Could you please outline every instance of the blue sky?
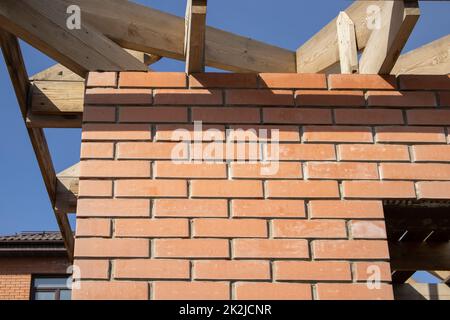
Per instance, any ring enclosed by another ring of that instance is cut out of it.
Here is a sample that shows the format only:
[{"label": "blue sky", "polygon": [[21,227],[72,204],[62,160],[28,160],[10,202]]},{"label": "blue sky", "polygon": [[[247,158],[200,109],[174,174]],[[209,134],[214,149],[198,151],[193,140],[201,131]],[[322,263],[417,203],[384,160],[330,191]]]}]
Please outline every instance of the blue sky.
[{"label": "blue sky", "polygon": [[[2,117],[0,148],[0,234],[4,234],[27,230],[58,230],[36,160],[24,126],[5,65],[2,58],[0,62],[0,90]],[[293,50],[306,41],[353,1],[342,0],[318,0],[310,1],[288,0],[225,0],[209,0],[207,21],[209,25]],[[448,34],[450,30],[450,3],[438,1],[421,1],[422,14],[416,27],[405,48],[405,52]],[[60,171],[79,161],[80,130],[70,129],[53,129],[46,131],[56,170]],[[52,65],[53,61],[24,43],[22,47],[29,75],[34,74]],[[184,17],[185,7],[185,0],[140,0],[136,2]],[[157,71],[184,71],[184,63],[167,59],[163,59],[152,67]]]}]

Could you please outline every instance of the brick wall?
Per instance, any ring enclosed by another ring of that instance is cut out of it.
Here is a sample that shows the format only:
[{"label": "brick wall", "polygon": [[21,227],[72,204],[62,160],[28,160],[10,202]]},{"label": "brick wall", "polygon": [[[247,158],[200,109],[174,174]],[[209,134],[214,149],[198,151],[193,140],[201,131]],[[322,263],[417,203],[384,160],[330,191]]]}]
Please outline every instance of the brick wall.
[{"label": "brick wall", "polygon": [[[82,139],[80,193],[78,204],[75,252],[76,262],[81,268],[81,288],[73,293],[74,299],[115,298],[149,299],[392,299],[388,249],[382,203],[383,199],[450,199],[450,148],[447,128],[450,124],[450,80],[448,76],[407,76],[398,78],[369,75],[343,75],[251,74],[205,74],[188,77],[182,73],[90,73],[87,85]],[[379,271],[380,287],[371,290],[365,280],[371,279],[374,268]],[[194,121],[202,121],[203,132],[194,134]],[[277,163],[278,170],[269,174],[263,168]],[[247,129],[244,136],[228,129]],[[267,137],[260,129],[269,129]],[[242,163],[249,159],[262,161]]]},{"label": "brick wall", "polygon": [[29,300],[30,296],[31,282],[31,275],[18,274],[14,274],[4,275],[0,274],[0,300]]}]

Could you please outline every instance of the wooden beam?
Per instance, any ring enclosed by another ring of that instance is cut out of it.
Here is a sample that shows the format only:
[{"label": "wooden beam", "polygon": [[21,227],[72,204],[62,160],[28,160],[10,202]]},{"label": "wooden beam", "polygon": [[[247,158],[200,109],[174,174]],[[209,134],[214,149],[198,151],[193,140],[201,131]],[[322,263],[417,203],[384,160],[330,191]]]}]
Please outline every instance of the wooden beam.
[{"label": "wooden beam", "polygon": [[420,15],[420,12],[417,1],[386,1],[382,8],[380,19],[380,28],[373,30],[360,59],[360,74],[390,74],[413,29],[417,22]]},{"label": "wooden beam", "polygon": [[30,81],[75,81],[84,82],[84,79],[67,68],[60,64],[56,64],[30,77]]},{"label": "wooden beam", "polygon": [[76,212],[78,194],[79,182],[79,172],[80,164],[78,163],[74,165],[59,173],[58,173],[57,177],[58,185],[57,183],[56,202],[56,210],[62,212]]},{"label": "wooden beam", "polygon": [[26,119],[26,124],[28,128],[82,128],[82,114],[76,114],[46,115],[36,114],[29,112]]},{"label": "wooden beam", "polygon": [[395,300],[450,300],[450,288],[444,284],[439,284],[417,283],[410,283],[406,284],[398,284],[393,286],[394,292]]},{"label": "wooden beam", "polygon": [[75,114],[83,111],[84,99],[84,92],[85,86],[84,82],[76,81],[33,81],[32,90],[31,97],[32,95],[31,106],[32,112],[36,114],[60,114],[64,113]]},{"label": "wooden beam", "polygon": [[342,74],[349,74],[358,73],[359,68],[358,65],[358,54],[356,41],[355,28],[353,21],[351,20],[345,12],[341,12],[337,19],[337,27],[338,43],[340,62],[340,69]]},{"label": "wooden beam", "polygon": [[0,5],[0,23],[3,28],[27,42],[82,77],[86,75],[88,71],[99,70],[117,71],[126,70],[134,70],[144,71],[148,68],[116,44],[90,26],[87,22],[83,21],[80,30],[70,30],[66,25],[67,14],[66,12],[67,6],[58,0],[1,0]]},{"label": "wooden beam", "polygon": [[389,242],[389,247],[391,259],[391,270],[398,270],[412,271],[421,270],[450,270],[450,243],[448,242],[425,243],[413,242]]},{"label": "wooden beam", "polygon": [[186,27],[184,44],[185,44],[184,50],[186,58],[186,74],[205,72],[205,40],[206,24],[207,4],[207,0],[187,0],[186,15]]},{"label": "wooden beam", "polygon": [[440,279],[444,283],[450,286],[450,271],[429,271],[432,275]]}]

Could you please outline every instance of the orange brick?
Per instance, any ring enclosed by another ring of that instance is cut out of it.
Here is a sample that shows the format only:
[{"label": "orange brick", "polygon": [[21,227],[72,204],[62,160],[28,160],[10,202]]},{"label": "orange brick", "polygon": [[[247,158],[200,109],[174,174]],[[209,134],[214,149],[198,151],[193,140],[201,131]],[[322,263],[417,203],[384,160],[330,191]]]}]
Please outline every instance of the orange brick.
[{"label": "orange brick", "polygon": [[259,78],[260,86],[270,88],[291,89],[327,89],[326,76],[323,74],[307,74],[285,73],[260,73]]},{"label": "orange brick", "polygon": [[409,108],[414,107],[433,107],[437,106],[435,93],[431,92],[426,92],[384,91],[368,91],[367,94],[368,104],[369,106],[386,107],[405,107]]},{"label": "orange brick", "polygon": [[304,126],[303,129],[303,138],[304,142],[373,142],[373,138],[372,131],[370,127],[347,126]]},{"label": "orange brick", "polygon": [[186,87],[187,84],[186,73],[170,72],[120,72],[119,87],[130,87],[165,88]]},{"label": "orange brick", "polygon": [[188,89],[156,89],[154,92],[154,103],[160,105],[219,105],[223,104],[222,90],[206,89],[196,89],[192,90]]},{"label": "orange brick", "polygon": [[391,281],[391,274],[390,263],[386,262],[377,262],[371,261],[373,262],[354,262],[354,277],[356,281],[366,281],[373,278],[376,275],[375,270],[380,270],[379,277],[380,275],[379,281]]},{"label": "orange brick", "polygon": [[157,141],[221,141],[225,140],[225,126],[221,125],[202,125],[202,130],[194,131],[194,125],[172,124],[162,124],[156,126],[156,130],[155,139]]},{"label": "orange brick", "polygon": [[347,236],[345,220],[272,220],[273,236],[276,238],[346,238]]},{"label": "orange brick", "polygon": [[420,199],[450,199],[450,182],[418,182],[416,185],[419,200]]},{"label": "orange brick", "polygon": [[119,197],[187,197],[187,186],[186,181],[180,180],[118,180],[115,184],[115,195]]},{"label": "orange brick", "polygon": [[193,266],[193,278],[203,280],[270,280],[270,266],[269,261],[259,261],[217,260],[210,260],[208,261],[194,261]]},{"label": "orange brick", "polygon": [[392,126],[388,127],[376,127],[376,142],[401,142],[405,143],[414,142],[441,142],[445,143],[446,141],[444,130],[443,128],[433,127],[425,127],[409,126],[405,127]]},{"label": "orange brick", "polygon": [[381,198],[379,199],[388,198],[415,198],[415,191],[413,182],[400,181],[344,181],[342,185],[343,185],[343,192],[345,198]]},{"label": "orange brick", "polygon": [[361,161],[409,161],[410,159],[408,148],[407,146],[397,145],[380,144],[370,145],[358,145],[352,144],[350,145],[339,145],[338,150],[340,160]]},{"label": "orange brick", "polygon": [[89,72],[86,86],[89,87],[113,87],[117,86],[117,73],[115,72]]},{"label": "orange brick", "polygon": [[275,283],[253,282],[237,282],[235,285],[235,298],[239,300],[312,300],[311,286],[309,284],[289,283]]},{"label": "orange brick", "polygon": [[342,283],[338,284],[332,283],[320,283],[316,285],[317,298],[320,300],[394,300],[392,286],[385,284],[381,284],[381,287],[378,289],[369,289],[367,284],[360,284]]},{"label": "orange brick", "polygon": [[271,198],[335,198],[339,197],[339,193],[338,184],[336,181],[287,181],[269,181],[266,183],[267,189],[267,196]]},{"label": "orange brick", "polygon": [[400,88],[407,90],[450,90],[450,79],[449,75],[402,75],[399,77],[400,83]]},{"label": "orange brick", "polygon": [[337,261],[276,261],[274,264],[274,276],[277,281],[288,280],[317,281],[339,281],[337,280],[346,281],[351,280],[351,271],[349,262]]},{"label": "orange brick", "polygon": [[87,89],[85,95],[85,104],[124,105],[134,104],[143,105],[147,105],[152,104],[153,101],[152,90],[146,89],[124,89],[102,88],[96,88],[92,89]]},{"label": "orange brick", "polygon": [[168,122],[186,122],[188,119],[187,108],[183,107],[133,107],[125,107],[119,108],[119,122],[129,122],[138,123],[147,122],[151,123]]},{"label": "orange brick", "polygon": [[297,179],[302,178],[302,173],[301,164],[299,163],[276,162],[260,163],[256,164],[240,163],[233,162],[231,165],[231,176],[234,178],[256,178],[277,179],[281,178],[290,179]]},{"label": "orange brick", "polygon": [[[262,154],[261,149],[259,144],[253,143],[231,143],[219,144],[212,142],[214,143],[191,144],[190,149],[191,147],[190,158],[193,160],[251,160],[255,161],[258,160],[262,160]],[[182,153],[187,153],[185,152],[179,152]]]},{"label": "orange brick", "polygon": [[294,106],[294,99],[293,92],[289,90],[265,90],[257,89],[232,89],[230,90],[226,90],[225,95],[225,100],[227,105],[253,105],[286,106]]},{"label": "orange brick", "polygon": [[181,163],[166,161],[159,161],[155,163],[154,172],[155,177],[160,178],[227,178],[227,169],[225,164],[213,163],[208,162],[199,164],[191,163]]},{"label": "orange brick", "polygon": [[270,145],[268,147],[268,153],[267,158],[270,160],[324,160],[335,160],[336,158],[335,149],[333,145],[329,144],[325,145],[326,144],[279,144],[278,149],[274,148],[273,151]]},{"label": "orange brick", "polygon": [[155,239],[154,242],[154,255],[158,258],[213,258],[211,257],[220,258],[229,258],[229,245],[228,240],[222,239]]},{"label": "orange brick", "polygon": [[83,121],[88,122],[88,121],[97,122],[112,122],[116,121],[116,108],[114,107],[104,107],[90,106],[86,105],[84,109],[83,116]]},{"label": "orange brick", "polygon": [[439,98],[440,106],[443,107],[450,107],[450,92],[440,92],[439,94]]},{"label": "orange brick", "polygon": [[89,161],[82,161],[80,167],[80,177],[84,177],[89,178],[94,177],[98,178],[119,177],[150,177],[150,163],[145,161],[125,161],[91,160]]},{"label": "orange brick", "polygon": [[299,128],[295,126],[283,126],[275,125],[277,126],[257,125],[230,125],[229,128],[234,131],[228,133],[227,139],[230,141],[271,141],[275,140],[282,142],[296,142],[300,141],[300,137]]},{"label": "orange brick", "polygon": [[151,130],[150,125],[144,124],[99,124],[89,123],[83,125],[82,136],[82,140],[151,140]]},{"label": "orange brick", "polygon": [[236,258],[309,258],[308,240],[298,239],[237,239],[233,241],[233,257]]},{"label": "orange brick", "polygon": [[365,99],[364,95],[362,91],[338,91],[316,90],[301,90],[295,92],[296,105],[301,106],[331,106],[336,107],[365,106]]},{"label": "orange brick", "polygon": [[74,257],[109,257],[107,258],[115,257],[129,257],[127,258],[136,257],[149,257],[150,251],[149,244],[149,240],[145,239],[116,239],[94,238],[77,238],[75,242],[75,250]]},{"label": "orange brick", "polygon": [[360,179],[378,179],[378,169],[377,164],[373,163],[362,163],[354,162],[344,163],[322,162],[307,162],[306,165],[306,171],[305,175],[310,179],[351,179],[355,180]]},{"label": "orange brick", "polygon": [[114,277],[117,279],[189,279],[190,275],[190,264],[188,260],[172,260],[150,259],[127,259],[125,260],[115,260],[114,265]]},{"label": "orange brick", "polygon": [[187,219],[116,219],[114,233],[115,231],[115,236],[122,237],[185,237],[189,236],[189,225]]},{"label": "orange brick", "polygon": [[150,204],[149,200],[141,199],[79,199],[77,206],[77,216],[80,217],[150,217]]},{"label": "orange brick", "polygon": [[413,156],[415,161],[450,161],[450,145],[418,145],[412,147]]},{"label": "orange brick", "polygon": [[196,73],[189,76],[189,86],[192,88],[252,88],[257,88],[257,75],[250,73]]},{"label": "orange brick", "polygon": [[207,197],[230,198],[244,198],[263,197],[263,187],[261,181],[248,181],[228,180],[222,181],[200,180],[195,180],[191,182],[191,195],[194,197]]},{"label": "orange brick", "polygon": [[264,123],[297,124],[332,124],[332,119],[331,110],[327,109],[290,108],[289,108],[278,108],[263,108],[263,119]]},{"label": "orange brick", "polygon": [[210,219],[194,219],[192,224],[193,230],[193,235],[196,237],[208,237],[212,238],[216,237],[223,238],[245,238],[249,237],[260,238],[268,237],[268,228],[266,220],[256,219]]},{"label": "orange brick", "polygon": [[381,163],[380,166],[380,173],[382,179],[398,180],[450,180],[450,164],[433,164],[425,163],[421,164],[391,163]]},{"label": "orange brick", "polygon": [[144,282],[118,281],[82,281],[81,284],[82,290],[73,290],[72,295],[72,300],[148,300],[148,283]]},{"label": "orange brick", "polygon": [[112,143],[88,143],[84,142],[81,146],[81,159],[85,158],[108,159],[112,159],[114,156],[114,144]]},{"label": "orange brick", "polygon": [[112,181],[104,180],[79,180],[78,197],[112,197]]},{"label": "orange brick", "polygon": [[77,219],[76,228],[76,236],[78,237],[82,236],[101,237],[111,237],[111,219],[90,219]]},{"label": "orange brick", "polygon": [[268,218],[272,217],[281,218],[301,218],[306,216],[305,209],[305,204],[303,200],[232,200],[232,213],[233,217],[255,217]]},{"label": "orange brick", "polygon": [[337,109],[333,111],[335,115],[335,120],[337,124],[348,124],[367,125],[400,124],[404,123],[402,111],[401,110],[383,109]]},{"label": "orange brick", "polygon": [[192,116],[192,121],[201,121],[207,123],[260,123],[260,110],[257,108],[242,108],[220,107],[207,108],[197,107],[191,108]]},{"label": "orange brick", "polygon": [[154,215],[157,217],[228,217],[227,200],[214,200],[198,199],[156,199],[154,202]]},{"label": "orange brick", "polygon": [[80,273],[74,271],[73,278],[76,279],[96,279],[109,280],[109,260],[77,260],[74,262],[74,266],[79,268]]},{"label": "orange brick", "polygon": [[359,75],[353,74],[349,75],[343,74],[333,74],[328,76],[329,89],[357,89],[378,90],[376,89],[385,90],[396,90],[396,81],[395,76],[364,75]]},{"label": "orange brick", "polygon": [[384,221],[366,221],[354,220],[350,222],[350,226],[351,234],[354,239],[387,239],[386,228]]},{"label": "orange brick", "polygon": [[408,123],[412,125],[450,125],[450,110],[408,110],[406,114],[407,114]]},{"label": "orange brick", "polygon": [[171,282],[155,282],[152,284],[153,292],[152,299],[159,300],[226,300],[230,299],[230,286],[228,282],[203,282],[199,281],[191,282],[169,281]]},{"label": "orange brick", "polygon": [[380,240],[314,240],[312,244],[313,255],[315,259],[389,259],[389,252],[387,242]]},{"label": "orange brick", "polygon": [[179,143],[151,142],[121,142],[117,144],[117,155],[118,159],[162,159],[173,160],[177,159],[182,158],[183,155],[180,156],[177,152],[179,148]]}]

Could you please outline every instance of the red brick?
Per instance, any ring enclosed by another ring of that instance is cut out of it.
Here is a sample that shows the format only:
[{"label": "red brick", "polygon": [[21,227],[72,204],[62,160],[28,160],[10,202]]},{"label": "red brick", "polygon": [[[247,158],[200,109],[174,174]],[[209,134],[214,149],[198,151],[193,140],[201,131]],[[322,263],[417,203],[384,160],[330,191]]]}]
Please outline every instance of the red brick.
[{"label": "red brick", "polygon": [[120,72],[119,87],[132,87],[165,88],[186,87],[187,85],[186,73],[170,72]]},{"label": "red brick", "polygon": [[115,72],[89,72],[86,86],[89,87],[116,87],[117,85],[117,73]]},{"label": "red brick", "polygon": [[410,160],[408,148],[407,146],[397,145],[384,145],[380,144],[370,145],[356,145],[353,144],[349,145],[339,145],[338,150],[340,160],[349,161],[347,160],[354,161],[408,161]]},{"label": "red brick", "polygon": [[219,200],[193,199],[156,199],[154,202],[154,215],[157,217],[227,217],[228,215],[227,200],[217,199]]},{"label": "red brick", "polygon": [[86,158],[107,159],[112,159],[114,156],[114,144],[112,143],[85,143],[87,142],[81,144],[81,159]]},{"label": "red brick", "polygon": [[270,266],[269,261],[258,261],[216,260],[210,261],[194,261],[193,266],[193,279],[210,280],[270,280]]},{"label": "red brick", "polygon": [[270,181],[266,182],[267,190],[267,196],[271,198],[335,198],[339,197],[339,191],[337,181],[284,181]]},{"label": "red brick", "polygon": [[221,125],[202,125],[201,130],[194,131],[194,125],[172,124],[162,124],[156,126],[155,140],[158,141],[225,141],[225,126]]},{"label": "red brick", "polygon": [[109,280],[109,260],[76,260],[74,263],[75,268],[78,268],[79,272],[74,272],[73,277],[75,279],[96,279]]},{"label": "red brick", "polygon": [[315,90],[301,90],[295,92],[296,105],[301,106],[325,106],[323,107],[331,106],[336,107],[365,106],[365,99],[364,95],[362,91],[337,91]]},{"label": "red brick", "polygon": [[239,300],[312,300],[311,286],[309,284],[289,283],[275,283],[253,282],[237,282],[235,285],[235,298]]},{"label": "red brick", "polygon": [[154,256],[158,258],[214,258],[229,258],[229,244],[228,240],[222,239],[155,239],[154,242]]},{"label": "red brick", "polygon": [[115,236],[120,237],[170,237],[189,237],[189,225],[187,219],[115,219]]},{"label": "red brick", "polygon": [[93,89],[87,89],[85,95],[85,104],[92,104],[115,105],[131,105],[129,104],[147,105],[152,104],[153,101],[152,90],[148,89],[124,89],[102,88],[95,88]]},{"label": "red brick", "polygon": [[382,179],[398,180],[450,180],[450,164],[433,164],[425,163],[421,164],[389,163],[381,163],[380,166],[380,173]]},{"label": "red brick", "polygon": [[291,280],[314,281],[347,281],[351,280],[351,270],[349,262],[337,261],[276,261],[274,264],[274,276],[276,280]]},{"label": "red brick", "polygon": [[381,199],[386,198],[415,198],[415,191],[413,182],[398,181],[343,181],[343,186],[344,198],[377,198]]},{"label": "red brick", "polygon": [[123,107],[119,109],[119,122],[132,122],[136,123],[143,122],[155,123],[164,122],[186,122],[188,119],[187,108],[183,107]]},{"label": "red brick", "polygon": [[82,161],[80,167],[80,177],[95,177],[99,178],[118,177],[150,177],[150,163],[145,161],[125,161],[91,160],[89,161]]},{"label": "red brick", "polygon": [[387,242],[380,240],[314,240],[312,244],[313,255],[315,259],[389,259],[389,252]]},{"label": "red brick", "polygon": [[309,213],[312,218],[359,218],[363,219],[384,218],[383,206],[381,201],[359,201],[323,200],[318,201],[313,201],[309,202]]},{"label": "red brick", "polygon": [[150,259],[128,259],[126,260],[115,260],[114,265],[114,277],[117,279],[189,279],[190,275],[190,264],[188,260],[172,260]]},{"label": "red brick", "polygon": [[337,284],[333,283],[320,283],[316,285],[317,298],[320,300],[394,300],[392,286],[385,284],[381,284],[381,287],[378,289],[369,289],[367,284],[363,284],[341,283]]},{"label": "red brick", "polygon": [[345,179],[354,179],[352,180],[363,179],[367,180],[370,179],[378,179],[378,169],[377,164],[373,163],[365,163],[351,162],[347,163],[325,162],[307,162],[306,165],[306,171],[305,175],[310,179],[336,179],[340,180]]},{"label": "red brick", "polygon": [[443,107],[450,107],[450,92],[440,92],[439,95],[440,106]]},{"label": "red brick", "polygon": [[230,141],[271,141],[276,140],[280,142],[300,142],[300,137],[299,128],[295,126],[284,126],[274,125],[270,126],[264,125],[230,125],[229,128],[234,131],[229,132],[227,139]]},{"label": "red brick", "polygon": [[145,239],[116,239],[94,238],[76,238],[74,257],[107,257],[109,258],[114,257],[149,257],[150,251],[149,244],[149,240]]},{"label": "red brick", "polygon": [[263,108],[263,121],[266,123],[271,123],[302,124],[332,124],[332,119],[331,110],[327,109],[288,108],[287,108]]},{"label": "red brick", "polygon": [[158,300],[226,300],[230,299],[230,286],[228,282],[202,282],[198,281],[192,282],[183,282],[172,281],[168,282],[155,282],[152,284],[153,290],[153,299]]},{"label": "red brick", "polygon": [[189,86],[192,88],[252,88],[257,88],[257,74],[247,73],[197,73],[189,76]]},{"label": "red brick", "polygon": [[112,185],[112,181],[104,180],[79,180],[78,195],[80,197],[111,197],[113,188]]},{"label": "red brick", "polygon": [[260,110],[257,108],[240,108],[220,107],[210,108],[195,107],[191,108],[192,116],[192,121],[201,121],[207,123],[260,123]]},{"label": "red brick", "polygon": [[285,73],[260,73],[259,78],[260,86],[268,88],[293,89],[327,89],[326,76],[323,74],[307,74]]},{"label": "red brick", "polygon": [[233,162],[231,165],[231,176],[234,178],[256,178],[277,179],[281,178],[290,179],[297,179],[302,178],[302,171],[300,163],[276,162],[260,163],[256,164],[240,163]]},{"label": "red brick", "polygon": [[186,181],[180,180],[119,180],[115,182],[115,195],[119,197],[187,197],[187,186]]},{"label": "red brick", "polygon": [[450,110],[408,110],[407,115],[408,123],[412,125],[450,125]]},{"label": "red brick", "polygon": [[354,220],[350,222],[350,226],[351,234],[354,239],[387,239],[386,231],[386,227],[384,221],[368,221]]},{"label": "red brick", "polygon": [[149,200],[141,199],[79,199],[77,206],[77,216],[80,217],[150,217],[150,204]]},{"label": "red brick", "polygon": [[190,145],[191,150],[190,155],[191,160],[239,160],[248,162],[249,160],[253,160],[252,162],[258,161],[262,161],[262,154],[261,149],[259,144],[251,143],[213,143],[196,144],[196,143]]},{"label": "red brick", "polygon": [[273,237],[278,238],[347,238],[346,225],[344,220],[273,220],[272,223],[273,233]]},{"label": "red brick", "polygon": [[348,126],[303,126],[303,141],[306,142],[369,142],[367,143],[373,142],[372,130],[370,127]]},{"label": "red brick", "polygon": [[158,105],[219,105],[223,104],[222,90],[206,89],[196,89],[192,90],[188,89],[156,89],[154,92],[154,103]]},{"label": "red brick", "polygon": [[118,281],[81,281],[81,290],[72,290],[72,300],[148,300],[148,283],[144,282]]},{"label": "red brick", "polygon": [[278,90],[244,89],[232,89],[230,90],[226,90],[225,95],[225,100],[227,105],[252,105],[285,106],[294,106],[294,99],[293,92],[289,90]]},{"label": "red brick", "polygon": [[413,156],[415,161],[450,161],[450,145],[418,145],[412,147]]},{"label": "red brick", "polygon": [[305,209],[305,205],[303,200],[232,200],[232,213],[233,217],[255,217],[268,218],[272,217],[281,218],[302,218],[306,216]]},{"label": "red brick", "polygon": [[406,90],[450,90],[450,75],[402,75],[399,77],[400,83],[400,88]]},{"label": "red brick", "polygon": [[199,164],[191,163],[179,163],[167,161],[156,161],[154,169],[154,173],[155,177],[160,178],[227,178],[227,169],[225,164],[215,163],[203,163]]},{"label": "red brick", "polygon": [[309,258],[309,249],[307,240],[299,239],[237,239],[233,241],[233,257],[236,258]]},{"label": "red brick", "polygon": [[416,184],[418,196],[419,199],[450,199],[450,182],[419,182]]},{"label": "red brick", "polygon": [[435,93],[431,92],[426,92],[384,91],[368,91],[367,94],[368,104],[369,106],[386,107],[405,107],[409,108],[414,107],[433,107],[437,106]]},{"label": "red brick", "polygon": [[116,120],[116,108],[114,107],[106,107],[88,106],[86,105],[84,109],[83,116],[83,121],[87,122],[91,121],[92,122],[115,122]]},{"label": "red brick", "polygon": [[213,219],[209,218],[207,219],[194,219],[192,224],[194,237],[227,238],[263,238],[268,236],[268,228],[266,220],[256,219]]},{"label": "red brick", "polygon": [[391,281],[391,274],[390,263],[386,262],[377,262],[371,261],[373,262],[354,262],[354,277],[356,281],[366,281],[370,279],[374,280],[373,279],[376,274],[373,270],[377,270],[378,267],[380,272],[379,274],[380,278],[378,279],[381,281]]},{"label": "red brick", "polygon": [[401,110],[379,109],[338,109],[334,110],[335,116],[335,120],[337,124],[346,124],[369,125],[397,124],[404,124],[403,115]]},{"label": "red brick", "polygon": [[181,146],[177,143],[168,143],[160,142],[156,143],[152,142],[121,142],[117,144],[117,159],[161,159],[174,160],[182,158],[182,155],[177,154],[178,147]]},{"label": "red brick", "polygon": [[391,126],[387,127],[376,127],[376,142],[401,142],[405,143],[414,142],[441,142],[445,143],[446,141],[444,130],[443,128],[433,127],[420,127],[408,126],[406,127]]},{"label": "red brick", "polygon": [[150,125],[144,124],[98,124],[90,123],[83,125],[82,136],[82,140],[151,140],[151,130]]},{"label": "red brick", "polygon": [[353,74],[349,75],[341,74],[333,74],[328,76],[329,89],[357,89],[378,90],[376,89],[385,90],[392,90],[396,89],[396,80],[394,76],[365,75],[359,75]]},{"label": "red brick", "polygon": [[201,180],[195,180],[191,182],[191,195],[194,197],[207,197],[230,198],[244,198],[263,197],[263,189],[261,181],[249,181],[227,180],[223,181]]},{"label": "red brick", "polygon": [[111,237],[111,219],[90,219],[77,219],[76,228],[76,236],[78,237],[82,236],[97,237]]},{"label": "red brick", "polygon": [[[336,159],[335,149],[333,145],[329,144],[280,144],[277,151],[276,148],[272,152],[270,144],[268,147],[269,154],[267,156],[268,159],[273,160],[334,160]],[[274,153],[274,156],[271,154]]]}]

